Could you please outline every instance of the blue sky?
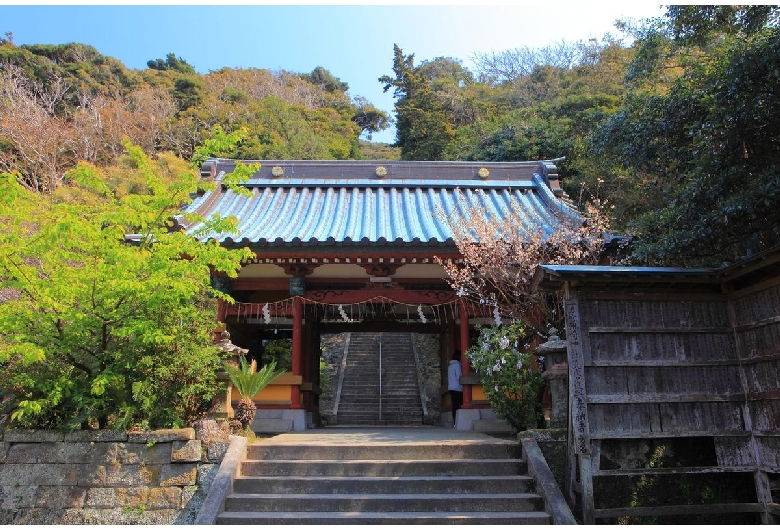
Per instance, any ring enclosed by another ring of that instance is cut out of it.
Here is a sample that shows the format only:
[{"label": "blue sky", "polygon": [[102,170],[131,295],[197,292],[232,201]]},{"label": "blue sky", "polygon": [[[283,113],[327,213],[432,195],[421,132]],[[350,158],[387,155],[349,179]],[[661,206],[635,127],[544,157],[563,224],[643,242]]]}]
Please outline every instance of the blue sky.
[{"label": "blue sky", "polygon": [[[349,84],[351,97],[362,96],[388,112],[393,112],[392,92],[384,93],[377,77],[392,73],[393,44],[398,44],[406,54],[414,53],[416,62],[441,56],[461,59],[468,68],[474,52],[500,51],[523,46],[541,47],[563,40],[571,42],[615,34],[614,21],[621,18],[639,19],[663,14],[660,4],[647,2],[617,3],[570,3],[548,2],[487,5],[307,5],[78,5],[0,5],[0,34],[12,31],[15,44],[57,44],[76,42],[92,45],[101,53],[117,58],[129,68],[144,69],[149,59],[163,58],[171,52],[183,58],[202,74],[224,67],[310,72],[317,66],[322,66]],[[375,141],[394,142],[394,131],[374,136]]]}]

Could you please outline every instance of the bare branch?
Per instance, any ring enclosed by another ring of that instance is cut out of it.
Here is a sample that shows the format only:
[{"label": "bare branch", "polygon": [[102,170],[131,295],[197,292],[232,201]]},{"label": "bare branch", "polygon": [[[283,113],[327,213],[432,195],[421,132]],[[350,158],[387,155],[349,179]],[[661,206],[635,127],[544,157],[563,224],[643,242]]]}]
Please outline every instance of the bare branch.
[{"label": "bare branch", "polygon": [[548,219],[549,229],[540,228],[532,232],[526,231],[527,222],[522,217],[524,209],[517,203],[510,209],[512,213],[502,218],[493,217],[487,210],[474,207],[460,197],[462,215],[440,215],[453,231],[455,242],[465,261],[460,265],[438,261],[446,272],[450,284],[459,294],[479,303],[498,306],[500,314],[530,323],[540,320],[550,323],[555,319],[544,293],[531,292],[531,282],[537,266],[541,264],[592,264],[598,262],[604,247],[605,236],[608,232],[608,222],[596,204],[589,206],[587,219],[562,215]]}]

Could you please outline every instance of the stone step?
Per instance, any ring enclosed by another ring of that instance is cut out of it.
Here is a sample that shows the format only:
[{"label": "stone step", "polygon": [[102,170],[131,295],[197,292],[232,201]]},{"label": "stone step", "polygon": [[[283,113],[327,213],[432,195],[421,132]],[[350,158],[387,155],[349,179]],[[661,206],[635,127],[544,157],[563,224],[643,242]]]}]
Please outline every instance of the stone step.
[{"label": "stone step", "polygon": [[497,491],[509,493],[530,493],[534,482],[530,477],[522,475],[512,476],[416,477],[278,477],[256,477],[244,476],[236,478],[234,482],[234,493],[255,494],[281,494],[285,493],[306,494],[399,494],[432,493],[455,495],[462,494],[491,493]]},{"label": "stone step", "polygon": [[424,512],[451,511],[479,512],[538,511],[543,510],[543,501],[536,493],[486,493],[453,495],[449,494],[257,494],[234,493],[225,498],[225,511],[264,512],[358,512]]},{"label": "stone step", "polygon": [[[348,385],[352,385],[370,387],[378,387],[379,377],[371,378],[352,376],[350,377],[345,377],[342,386]],[[416,382],[409,381],[405,376],[394,382],[395,384],[410,387],[417,387]],[[387,380],[383,377],[382,381],[384,386],[384,384]],[[388,391],[387,387],[382,390]]]},{"label": "stone step", "polygon": [[382,396],[369,394],[363,394],[357,392],[353,393],[347,393],[346,396],[350,398],[350,401],[368,403],[379,403],[379,400],[390,403],[402,403],[406,402],[411,403],[416,403],[419,407],[420,403],[420,399],[412,396],[393,394],[383,394]]},{"label": "stone step", "polygon": [[389,395],[377,396],[356,394],[351,396],[352,397],[351,401],[355,403],[374,404],[378,404],[380,401],[389,404],[396,404],[415,403],[419,408],[420,404],[420,400],[398,395]]},{"label": "stone step", "polygon": [[[361,389],[374,389],[379,390],[378,380],[373,382],[369,380],[356,378],[354,379],[345,379],[342,385],[342,391],[344,388]],[[410,383],[405,379],[389,386],[383,381],[382,393],[396,393],[408,389],[416,389],[420,387],[415,383]]]},{"label": "stone step", "polygon": [[[366,334],[350,334],[350,342],[346,358],[345,370],[340,385],[337,417],[333,421],[340,425],[422,425],[422,409],[410,333],[381,334],[376,333]],[[380,342],[382,351],[380,369]],[[380,406],[382,419],[379,419]]]},{"label": "stone step", "polygon": [[436,476],[519,475],[525,472],[524,463],[516,459],[509,459],[413,460],[289,460],[280,459],[276,460],[254,460],[241,462],[241,476],[341,476],[346,477],[369,476],[377,477],[400,476]]},{"label": "stone step", "polygon": [[380,400],[384,403],[403,404],[416,404],[419,408],[420,404],[420,398],[417,397],[401,396],[394,394],[387,394],[382,396],[359,394],[346,394],[350,401],[354,403],[370,403],[379,404]]},{"label": "stone step", "polygon": [[400,404],[396,404],[392,405],[384,404],[380,407],[378,404],[362,403],[348,403],[340,406],[337,412],[339,415],[347,413],[357,413],[366,414],[373,413],[375,414],[381,411],[386,414],[390,414],[401,415],[406,414],[411,416],[422,413],[422,409],[419,404],[412,404],[408,405]]},{"label": "stone step", "polygon": [[405,413],[384,413],[380,416],[379,411],[345,411],[337,413],[336,420],[341,426],[350,423],[355,424],[362,423],[367,424],[371,423],[382,424],[389,422],[396,424],[407,421],[411,424],[419,424],[422,420],[422,411],[415,414]]},{"label": "stone step", "polygon": [[[354,384],[346,385],[346,384],[342,386],[342,393],[359,396],[361,395],[372,396],[376,396],[380,395],[378,392],[378,387],[362,384]],[[391,389],[383,388],[382,395],[387,396],[407,396],[409,395],[402,392],[413,389],[416,390],[418,386],[411,387],[395,388]],[[420,400],[415,396],[408,396],[414,398]]]},{"label": "stone step", "polygon": [[388,427],[393,426],[402,427],[410,427],[421,426],[424,424],[422,418],[411,420],[407,418],[389,418],[380,420],[375,416],[370,418],[352,417],[347,416],[340,419],[336,417],[333,425],[348,427]]},{"label": "stone step", "polygon": [[[519,443],[496,443],[491,440],[487,443],[472,443],[466,444],[449,442],[358,444],[312,444],[287,442],[283,444],[263,443],[255,443],[247,445],[246,460],[249,462],[257,460],[421,460],[440,462],[456,461],[456,463],[475,460],[497,460],[501,462],[512,460],[521,467],[521,474],[525,474],[525,461],[521,459],[522,453]],[[486,473],[477,473],[474,475],[483,475]],[[508,473],[497,473],[502,476]]]},{"label": "stone step", "polygon": [[248,524],[269,525],[292,524],[337,525],[352,524],[368,525],[381,524],[418,524],[431,525],[454,524],[507,525],[511,524],[524,525],[533,525],[550,524],[550,516],[544,512],[416,512],[412,513],[394,512],[380,512],[374,513],[352,512],[345,513],[331,512],[288,512],[284,513],[262,512],[226,512],[218,516],[217,524]]},{"label": "stone step", "polygon": [[361,413],[365,414],[382,412],[384,414],[388,414],[401,415],[406,414],[408,415],[421,414],[422,410],[419,406],[415,407],[410,406],[406,407],[402,406],[386,407],[381,407],[369,405],[360,405],[353,404],[351,405],[341,407],[338,412],[339,414],[352,413]]},{"label": "stone step", "polygon": [[498,460],[513,459],[524,465],[519,444],[515,443],[494,443],[491,439],[491,443],[464,444],[445,442],[379,444],[317,445],[289,443],[277,444],[256,443],[247,445],[247,461],[262,460],[379,460],[431,460],[435,461],[490,460]]},{"label": "stone step", "polygon": [[428,431],[424,428],[407,429],[396,439],[396,429],[386,429],[387,434],[374,433],[372,427],[368,439],[358,430],[345,429],[338,437],[330,438],[327,431],[308,438],[298,438],[288,435],[247,445],[246,459],[241,463],[217,524],[551,524],[551,518],[544,510],[544,500],[537,494],[534,481],[527,474],[527,466],[519,443],[483,436],[465,440],[455,440],[437,433],[429,439],[422,439],[417,435]]},{"label": "stone step", "polygon": [[423,420],[414,421],[405,419],[393,420],[370,420],[350,419],[339,421],[337,417],[333,424],[333,425],[347,427],[361,427],[370,428],[393,427],[412,427],[423,426],[424,424]]},{"label": "stone step", "polygon": [[388,412],[408,412],[421,411],[422,409],[419,403],[408,402],[393,402],[383,401],[380,406],[379,402],[355,402],[347,404],[343,404],[339,407],[339,411],[380,410]]},{"label": "stone step", "polygon": [[404,414],[383,414],[380,416],[378,411],[368,413],[364,412],[344,413],[337,414],[335,421],[340,425],[367,425],[371,424],[380,425],[390,424],[397,425],[402,425],[407,422],[411,425],[418,425],[423,421],[422,412],[416,415]]},{"label": "stone step", "polygon": [[420,412],[422,409],[419,403],[410,403],[398,402],[392,403],[385,401],[380,406],[379,402],[360,402],[346,403],[341,405],[338,410],[339,412],[350,411],[380,411],[397,413],[410,412]]},{"label": "stone step", "polygon": [[376,420],[388,420],[386,419],[400,420],[407,419],[411,421],[422,419],[422,413],[421,409],[407,410],[383,410],[381,411],[377,408],[346,408],[337,412],[337,416],[343,419],[348,418],[360,418]]}]

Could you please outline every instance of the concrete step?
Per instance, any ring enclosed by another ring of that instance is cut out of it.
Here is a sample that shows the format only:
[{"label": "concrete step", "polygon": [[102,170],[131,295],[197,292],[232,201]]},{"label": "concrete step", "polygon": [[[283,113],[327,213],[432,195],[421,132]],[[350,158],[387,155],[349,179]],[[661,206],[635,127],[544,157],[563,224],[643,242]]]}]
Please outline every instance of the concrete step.
[{"label": "concrete step", "polygon": [[234,493],[249,494],[282,494],[286,493],[305,494],[402,494],[433,493],[453,495],[487,493],[498,491],[509,493],[531,493],[533,483],[530,477],[523,475],[512,476],[410,477],[302,477],[295,476],[281,477],[258,477],[244,476],[236,478],[234,482]]},{"label": "concrete step", "polygon": [[339,407],[338,413],[361,413],[366,414],[379,412],[398,415],[409,414],[413,415],[422,412],[421,407],[417,404],[406,404],[402,403],[390,404],[384,402],[381,407],[376,403],[355,403],[345,404]]},{"label": "concrete step", "polygon": [[411,513],[395,512],[372,513],[356,512],[341,513],[335,512],[288,512],[284,513],[262,512],[226,512],[218,516],[217,524],[260,524],[264,525],[283,524],[313,524],[317,525],[334,524],[342,525],[349,524],[371,525],[376,524],[416,524],[433,525],[454,524],[507,525],[511,524],[524,525],[533,525],[550,524],[550,517],[544,512],[418,512]]},{"label": "concrete step", "polygon": [[344,407],[335,415],[342,418],[359,416],[362,418],[377,420],[385,420],[389,418],[398,419],[405,419],[414,420],[418,417],[422,417],[422,409],[388,410],[379,410],[379,407]]},{"label": "concrete step", "polygon": [[402,419],[407,418],[411,420],[417,419],[417,417],[422,417],[422,410],[418,409],[392,410],[382,410],[370,408],[347,408],[343,410],[339,410],[338,416],[344,418],[348,416],[361,416],[369,419],[384,420],[391,418],[396,419]]},{"label": "concrete step", "polygon": [[246,461],[241,463],[241,476],[333,476],[350,477],[367,476],[371,477],[406,476],[440,476],[517,475],[525,473],[524,462],[514,459],[434,460],[279,460],[268,460]]},{"label": "concrete step", "polygon": [[354,405],[364,407],[371,407],[378,409],[381,403],[383,409],[389,407],[399,407],[408,408],[410,407],[419,409],[421,406],[419,402],[399,399],[387,399],[383,398],[380,402],[380,398],[372,399],[367,399],[364,397],[355,397],[355,399],[343,404],[339,406],[339,411],[350,405]]},{"label": "concrete step", "polygon": [[492,419],[481,419],[473,422],[472,429],[477,432],[494,433],[511,432],[512,430],[511,425],[506,420]]},{"label": "concrete step", "polygon": [[[342,390],[354,388],[372,392],[373,393],[378,393],[379,382],[356,378],[351,380],[344,380],[342,386]],[[408,382],[405,380],[390,386],[386,385],[386,381],[383,381],[382,393],[387,393],[391,392],[398,393],[405,390],[418,388],[418,385]]]},{"label": "concrete step", "polygon": [[337,416],[343,417],[352,416],[360,416],[378,420],[391,418],[396,419],[403,419],[407,418],[411,420],[417,419],[418,416],[421,417],[422,413],[421,409],[384,409],[380,411],[378,408],[354,407],[339,409]]},{"label": "concrete step", "polygon": [[[340,385],[337,417],[333,421],[340,425],[422,425],[422,408],[411,340],[411,335],[407,333],[387,334],[371,333],[373,334],[352,334],[346,358],[345,370]],[[380,368],[380,342],[381,344],[381,371]]]},{"label": "concrete step", "polygon": [[440,511],[461,512],[479,512],[538,511],[543,510],[543,501],[536,493],[498,493],[476,494],[361,494],[249,494],[233,493],[226,498],[225,511],[261,512],[311,512],[436,512]]},{"label": "concrete step", "polygon": [[385,410],[381,411],[377,409],[363,408],[347,408],[338,412],[337,416],[342,418],[351,417],[363,417],[367,419],[385,420],[390,419],[396,419],[401,420],[405,419],[414,420],[418,419],[422,417],[422,411],[418,409],[416,410],[402,410],[404,411]]},{"label": "concrete step", "polygon": [[420,399],[415,400],[406,396],[385,395],[381,396],[370,396],[352,395],[350,402],[355,404],[374,405],[378,406],[381,402],[384,405],[416,405],[419,409],[420,405]]},{"label": "concrete step", "polygon": [[258,443],[247,445],[247,460],[359,460],[434,460],[438,461],[457,460],[494,460],[515,459],[522,463],[520,445],[515,443],[495,444],[463,444],[441,443],[377,445],[373,444],[332,445],[284,444],[275,445]]},{"label": "concrete step", "polygon": [[411,422],[417,421],[422,419],[422,411],[412,412],[383,412],[380,414],[378,410],[347,410],[339,412],[336,416],[342,420],[341,423],[343,424],[345,420],[350,419],[354,420],[359,419],[382,422],[381,421],[393,420],[395,422],[407,420]]},{"label": "concrete step", "polygon": [[333,424],[338,426],[349,427],[414,427],[424,425],[423,420],[413,420],[403,419],[395,420],[391,419],[387,420],[367,419],[343,418],[339,422],[338,418]]},{"label": "concrete step", "polygon": [[329,439],[328,431],[302,439],[288,435],[247,445],[246,460],[241,462],[231,492],[225,500],[225,511],[217,517],[218,524],[503,524],[550,524],[551,518],[544,510],[544,501],[536,492],[519,444],[482,435],[467,439],[454,439],[432,431],[429,439],[418,437],[425,429],[393,429],[377,432],[346,429],[338,437]]},{"label": "concrete step", "polygon": [[406,418],[400,419],[387,419],[381,420],[373,418],[366,419],[362,418],[355,418],[347,417],[340,420],[337,418],[333,424],[338,426],[353,427],[360,426],[367,427],[372,426],[376,427],[399,426],[405,426],[410,427],[421,426],[424,424],[422,419],[412,420]]}]

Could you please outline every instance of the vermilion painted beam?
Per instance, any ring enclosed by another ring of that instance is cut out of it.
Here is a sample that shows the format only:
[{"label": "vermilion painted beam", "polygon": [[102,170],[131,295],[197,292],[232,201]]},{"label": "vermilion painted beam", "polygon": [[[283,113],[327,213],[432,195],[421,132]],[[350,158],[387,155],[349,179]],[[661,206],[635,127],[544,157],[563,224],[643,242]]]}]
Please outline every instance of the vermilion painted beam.
[{"label": "vermilion painted beam", "polygon": [[[241,278],[232,280],[230,283],[231,290],[236,291],[287,291],[289,288],[289,278]],[[312,278],[306,277],[306,284],[311,287],[318,288],[316,287],[331,285],[335,283],[344,284],[354,284],[361,285],[370,283],[370,279],[365,277],[355,278]],[[401,278],[394,280],[396,284],[440,284],[444,287],[446,284],[440,280],[428,278]]]},{"label": "vermilion painted beam", "polygon": [[415,291],[399,289],[378,289],[352,290],[330,290],[306,291],[305,298],[308,303],[342,304],[361,303],[372,301],[377,303],[386,302],[393,302],[411,304],[443,304],[453,302],[458,299],[456,293],[444,291]]}]

